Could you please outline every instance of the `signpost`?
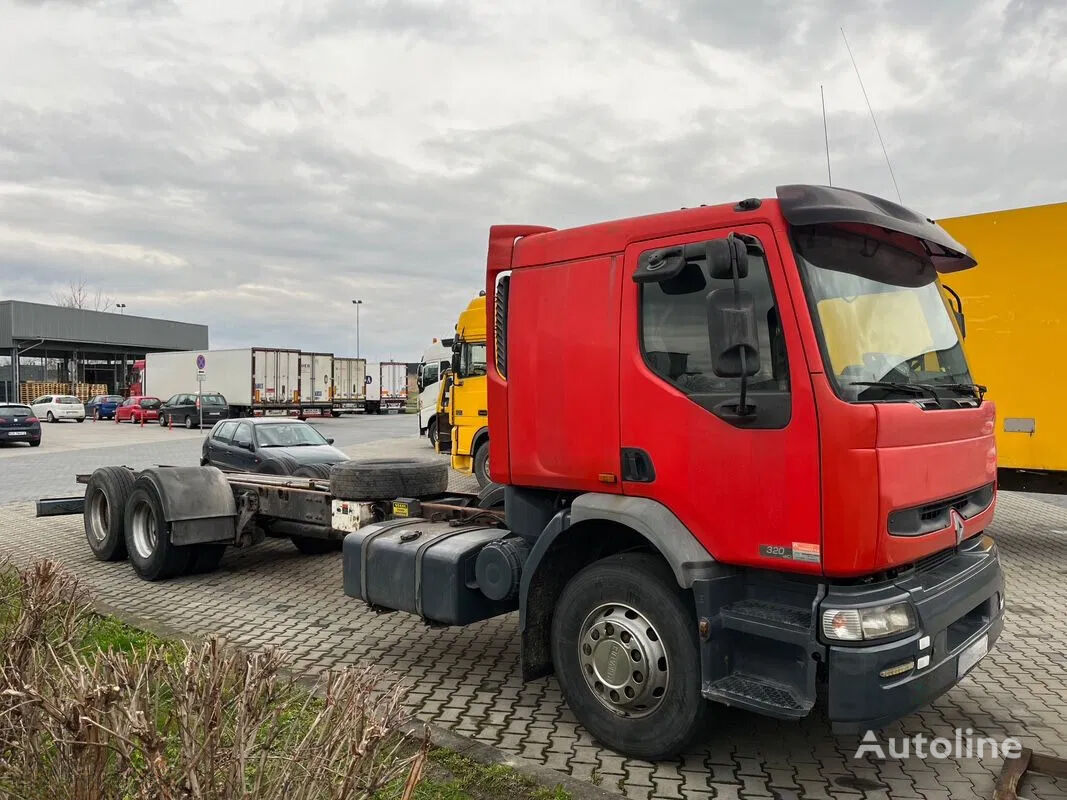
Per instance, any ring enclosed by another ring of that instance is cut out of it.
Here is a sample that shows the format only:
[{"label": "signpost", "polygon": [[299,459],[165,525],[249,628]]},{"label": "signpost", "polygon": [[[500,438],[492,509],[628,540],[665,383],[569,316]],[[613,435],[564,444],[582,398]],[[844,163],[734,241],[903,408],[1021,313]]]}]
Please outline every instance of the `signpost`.
[{"label": "signpost", "polygon": [[199,418],[199,429],[202,430],[203,426],[203,414],[202,391],[203,383],[206,378],[206,357],[202,354],[198,354],[196,358],[197,376],[198,390],[197,403]]}]

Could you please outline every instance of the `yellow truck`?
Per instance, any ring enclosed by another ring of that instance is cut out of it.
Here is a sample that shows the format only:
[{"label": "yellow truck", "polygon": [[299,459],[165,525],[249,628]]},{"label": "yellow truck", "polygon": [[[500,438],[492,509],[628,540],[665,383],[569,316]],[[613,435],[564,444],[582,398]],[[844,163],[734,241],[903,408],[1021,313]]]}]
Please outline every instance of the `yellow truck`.
[{"label": "yellow truck", "polygon": [[450,426],[449,442],[439,441],[437,445],[438,453],[450,447],[452,468],[467,474],[473,473],[482,487],[489,483],[489,436],[487,390],[486,331],[486,307],[484,292],[470,302],[459,318],[453,343],[452,367],[442,384],[439,403],[442,411],[447,407]]},{"label": "yellow truck", "polygon": [[987,397],[997,405],[998,478],[1000,489],[1067,494],[1067,412],[1064,401],[1067,336],[1067,202],[939,220],[942,227],[971,250],[978,262],[978,268],[943,276],[950,304],[960,304],[965,317],[964,345],[974,380],[988,387]]}]

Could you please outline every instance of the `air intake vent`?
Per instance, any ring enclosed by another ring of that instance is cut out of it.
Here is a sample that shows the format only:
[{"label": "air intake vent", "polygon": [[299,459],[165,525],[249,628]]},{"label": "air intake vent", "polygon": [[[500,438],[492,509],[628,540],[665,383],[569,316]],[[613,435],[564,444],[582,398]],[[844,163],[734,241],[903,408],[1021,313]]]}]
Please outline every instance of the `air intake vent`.
[{"label": "air intake vent", "polygon": [[497,371],[501,376],[506,377],[507,373],[507,325],[510,276],[504,276],[497,282],[494,307],[495,322],[494,327],[495,355],[495,363]]}]

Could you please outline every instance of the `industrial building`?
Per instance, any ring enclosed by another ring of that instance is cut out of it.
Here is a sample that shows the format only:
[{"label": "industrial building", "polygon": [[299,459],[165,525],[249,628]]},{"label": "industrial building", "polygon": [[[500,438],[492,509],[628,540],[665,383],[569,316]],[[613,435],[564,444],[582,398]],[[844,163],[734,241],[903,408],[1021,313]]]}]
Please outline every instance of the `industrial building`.
[{"label": "industrial building", "polygon": [[18,400],[18,387],[29,382],[48,382],[103,385],[109,393],[122,393],[133,361],[144,357],[146,353],[173,350],[207,349],[209,345],[208,326],[137,316],[10,300],[0,300],[0,401]]}]

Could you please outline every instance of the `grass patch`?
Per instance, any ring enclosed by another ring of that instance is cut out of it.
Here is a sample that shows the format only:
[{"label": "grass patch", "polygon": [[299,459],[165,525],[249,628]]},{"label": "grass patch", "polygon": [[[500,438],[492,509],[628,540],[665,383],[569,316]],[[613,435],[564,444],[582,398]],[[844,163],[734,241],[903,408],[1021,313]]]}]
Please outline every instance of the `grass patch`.
[{"label": "grass patch", "polygon": [[[571,794],[560,786],[550,788],[542,786],[508,766],[499,764],[485,765],[446,748],[434,748],[429,751],[420,782],[415,789],[412,800],[496,800],[501,797],[510,800],[570,800]],[[374,800],[395,800],[402,794],[403,782],[396,782],[378,794]]]}]

